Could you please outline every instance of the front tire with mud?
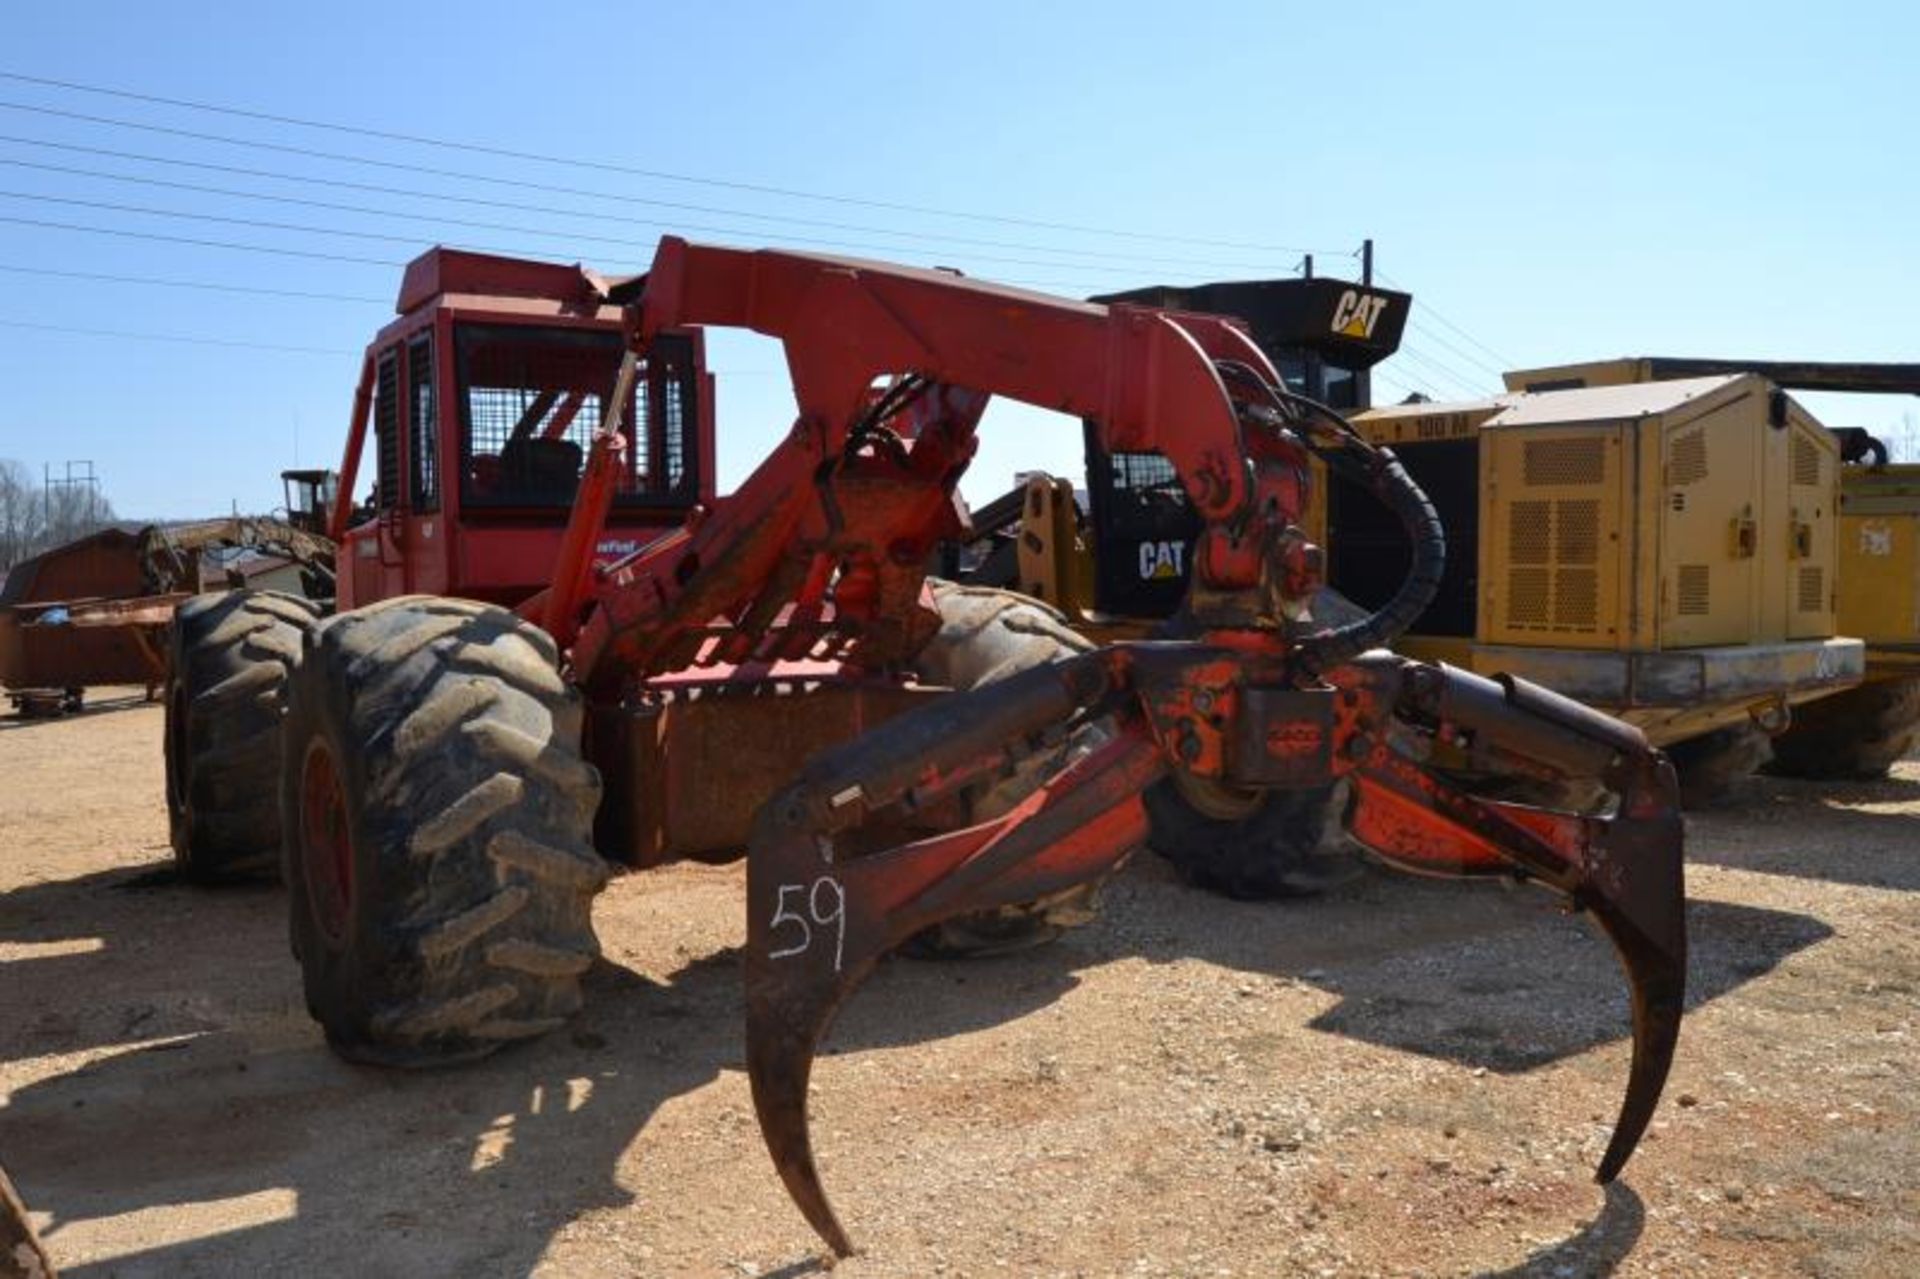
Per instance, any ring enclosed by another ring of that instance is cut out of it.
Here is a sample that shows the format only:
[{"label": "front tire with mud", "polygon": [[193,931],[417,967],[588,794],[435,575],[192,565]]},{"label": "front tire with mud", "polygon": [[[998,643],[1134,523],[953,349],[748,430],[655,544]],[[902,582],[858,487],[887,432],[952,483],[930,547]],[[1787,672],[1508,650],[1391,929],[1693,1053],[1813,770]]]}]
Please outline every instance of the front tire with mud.
[{"label": "front tire with mud", "polygon": [[198,595],[177,606],[172,627],[165,704],[164,756],[171,841],[178,869],[184,878],[201,883],[276,874],[282,833],[277,788],[281,757],[281,716],[288,677],[300,658],[304,638],[319,622],[318,610],[308,601],[279,593],[240,590]]},{"label": "front tire with mud", "polygon": [[291,684],[280,795],[286,818],[291,929],[309,1006],[335,1050],[352,1061],[422,1067],[473,1058],[558,1027],[581,1006],[580,978],[597,954],[589,910],[609,871],[589,841],[601,780],[580,755],[582,708],[579,696],[559,675],[550,637],[498,607],[450,599],[406,596],[335,617],[315,634]]}]

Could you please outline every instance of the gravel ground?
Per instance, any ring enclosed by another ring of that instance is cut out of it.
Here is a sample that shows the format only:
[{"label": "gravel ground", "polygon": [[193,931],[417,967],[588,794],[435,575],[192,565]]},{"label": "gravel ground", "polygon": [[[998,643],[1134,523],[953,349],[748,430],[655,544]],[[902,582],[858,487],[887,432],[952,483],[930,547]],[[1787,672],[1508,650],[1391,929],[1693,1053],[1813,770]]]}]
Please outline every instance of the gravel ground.
[{"label": "gravel ground", "polygon": [[863,1254],[832,1266],[788,1203],[759,1144],[741,1061],[740,869],[681,867],[617,880],[596,909],[606,959],[589,977],[589,1011],[568,1031],[451,1074],[387,1074],[332,1058],[303,1011],[278,889],[190,890],[168,873],[158,708],[127,703],[61,722],[0,721],[0,1151],[67,1275],[529,1275],[891,1276],[1100,1275],[1920,1275],[1920,1166],[1912,1076],[1920,994],[1920,764],[1884,783],[1838,787],[1756,780],[1732,806],[1691,819],[1692,1007],[1663,1109],[1621,1184],[1603,1192],[1589,1180],[1626,1080],[1625,993],[1607,945],[1541,895],[1366,872],[1313,904],[1238,905],[1194,893],[1142,858],[1113,884],[1102,921],[1043,951],[964,965],[891,962],[850,1005],[816,1070],[815,1131],[827,1183]]}]

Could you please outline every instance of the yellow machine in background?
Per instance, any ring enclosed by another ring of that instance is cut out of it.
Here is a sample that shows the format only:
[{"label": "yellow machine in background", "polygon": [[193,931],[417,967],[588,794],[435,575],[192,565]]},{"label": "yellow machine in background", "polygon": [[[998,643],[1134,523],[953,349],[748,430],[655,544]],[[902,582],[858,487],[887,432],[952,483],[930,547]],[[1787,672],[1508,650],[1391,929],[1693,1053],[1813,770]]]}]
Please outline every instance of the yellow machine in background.
[{"label": "yellow machine in background", "polygon": [[[1367,410],[1353,420],[1369,439],[1392,447],[1437,505],[1449,539],[1447,579],[1438,601],[1400,643],[1402,650],[1488,673],[1511,672],[1622,716],[1671,749],[1701,796],[1762,760],[1764,734],[1785,729],[1794,706],[1858,683],[1864,672],[1864,645],[1836,635],[1835,597],[1839,448],[1805,409],[1762,377],[1740,374],[1646,384],[1515,392],[1478,402],[1413,404]],[[1370,607],[1404,566],[1389,516],[1363,492],[1337,483],[1330,489],[1325,536],[1333,588]]]},{"label": "yellow machine in background", "polygon": [[[1772,740],[1772,772],[1805,777],[1872,777],[1884,775],[1892,763],[1920,743],[1920,464],[1890,465],[1885,446],[1857,428],[1833,431],[1847,464],[1839,468],[1838,522],[1834,532],[1835,629],[1866,642],[1864,684],[1797,708],[1790,729]],[[1513,391],[1616,387],[1654,383],[1673,386],[1704,374],[1756,373],[1783,387],[1858,393],[1920,393],[1920,365],[1637,357],[1512,372],[1505,379]]]}]

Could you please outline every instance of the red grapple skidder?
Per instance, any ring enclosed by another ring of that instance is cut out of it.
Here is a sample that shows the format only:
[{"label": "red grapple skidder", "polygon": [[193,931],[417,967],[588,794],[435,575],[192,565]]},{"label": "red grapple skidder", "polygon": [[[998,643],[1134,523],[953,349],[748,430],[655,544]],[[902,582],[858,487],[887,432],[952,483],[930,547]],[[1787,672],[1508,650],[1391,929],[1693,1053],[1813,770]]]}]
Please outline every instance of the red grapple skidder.
[{"label": "red grapple skidder", "polygon": [[[1141,791],[1174,769],[1243,791],[1351,782],[1348,830],[1383,860],[1415,872],[1537,881],[1591,914],[1614,943],[1631,985],[1634,1041],[1628,1091],[1598,1176],[1615,1177],[1648,1124],[1672,1058],[1681,1014],[1685,957],[1680,829],[1671,767],[1636,730],[1533,685],[1403,660],[1382,649],[1427,604],[1439,582],[1445,542],[1430,505],[1389,453],[1365,443],[1333,412],[1293,395],[1244,331],[1222,318],[1074,302],[927,271],[809,255],[696,246],[664,239],[648,275],[609,294],[624,305],[629,347],[608,403],[615,418],[655,344],[707,326],[746,327],[782,340],[800,412],[791,431],[733,496],[696,506],[681,527],[607,566],[592,558],[621,472],[617,422],[594,438],[549,588],[518,605],[561,677],[513,664],[505,648],[448,657],[468,682],[406,716],[391,738],[486,745],[518,763],[436,810],[406,818],[410,778],[359,777],[315,718],[327,680],[363,679],[383,661],[426,662],[400,638],[382,639],[380,603],[333,620],[312,640],[293,681],[283,792],[296,897],[336,900],[395,891],[383,866],[434,865],[473,830],[523,811],[555,832],[580,829],[568,793],[530,800],[537,779],[576,777],[582,750],[609,778],[604,807],[626,806],[622,727],[650,694],[693,668],[749,679],[781,662],[826,662],[865,678],[900,670],[938,629],[924,579],[930,550],[961,527],[954,493],[988,397],[999,394],[1097,422],[1107,450],[1165,454],[1203,520],[1182,637],[1100,647],[921,704],[818,752],[754,814],[748,851],[747,1057],[758,1118],[779,1172],[810,1224],[842,1255],[851,1245],[828,1205],[811,1156],[805,1105],[815,1047],[836,1008],[888,950],[944,919],[1042,899],[1103,875],[1147,834]],[[1311,617],[1321,555],[1299,532],[1311,453],[1367,484],[1404,522],[1416,551],[1408,580],[1380,613],[1330,629]],[[342,1050],[377,1059],[385,1036],[430,1037],[467,1015],[464,1045],[555,1025],[571,1006],[523,1007],[506,983],[433,1006],[385,1005],[328,981],[338,939],[298,932],[296,936],[315,1009]],[[1097,723],[1093,744],[1005,812],[956,826],[953,799]],[[591,850],[522,825],[491,836],[492,862],[597,887]],[[427,964],[456,965],[494,920],[539,908],[517,884],[448,919],[416,943]],[[1457,778],[1479,773],[1542,782],[1599,781],[1612,801],[1577,813],[1484,797]],[[485,950],[500,969],[578,971],[591,956],[508,940]],[[543,689],[561,730],[542,744],[500,709]],[[376,639],[326,661],[337,636],[356,626]],[[1425,762],[1437,742],[1469,770],[1448,775]],[[589,721],[584,746],[568,738],[583,697]],[[429,903],[443,880],[427,877],[406,890]],[[369,864],[368,840],[401,850]],[[365,962],[347,976],[380,984]]]}]

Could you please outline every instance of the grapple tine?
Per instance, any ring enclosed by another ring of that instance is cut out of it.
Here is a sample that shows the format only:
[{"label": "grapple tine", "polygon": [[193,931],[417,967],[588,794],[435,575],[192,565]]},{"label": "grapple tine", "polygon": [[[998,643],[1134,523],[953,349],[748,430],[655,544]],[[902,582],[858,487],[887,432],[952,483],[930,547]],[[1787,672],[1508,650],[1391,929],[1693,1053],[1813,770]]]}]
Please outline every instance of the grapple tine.
[{"label": "grapple tine", "polygon": [[819,1176],[810,1141],[808,1094],[816,1048],[838,1008],[894,942],[887,934],[887,911],[874,897],[881,885],[856,862],[835,865],[811,828],[810,810],[795,789],[763,805],[755,820],[748,865],[748,938],[745,964],[747,1064],[756,1113],[767,1148],[790,1195],[812,1227],[838,1256],[850,1256],[853,1246],[832,1209]]},{"label": "grapple tine", "polygon": [[808,1126],[808,1090],[816,1048],[839,1007],[870,973],[881,956],[921,929],[957,914],[1034,899],[1098,875],[1144,838],[1146,821],[1136,795],[1160,773],[1160,756],[1153,743],[1124,735],[1077,762],[1014,809],[993,821],[862,856],[838,858],[818,796],[840,793],[836,784],[801,783],[764,804],[755,818],[748,865],[747,1061],[757,1117],[778,1172],[806,1219],[838,1256],[851,1255],[852,1245],[830,1206],[813,1157]]},{"label": "grapple tine", "polygon": [[1687,956],[1682,835],[1675,778],[1671,764],[1661,754],[1648,753],[1633,764],[1634,772],[1623,791],[1620,810],[1591,849],[1580,898],[1612,941],[1630,985],[1633,1037],[1629,1084],[1612,1136],[1595,1175],[1599,1184],[1611,1183],[1634,1152],[1654,1113],[1675,1053],[1684,1005]]}]

